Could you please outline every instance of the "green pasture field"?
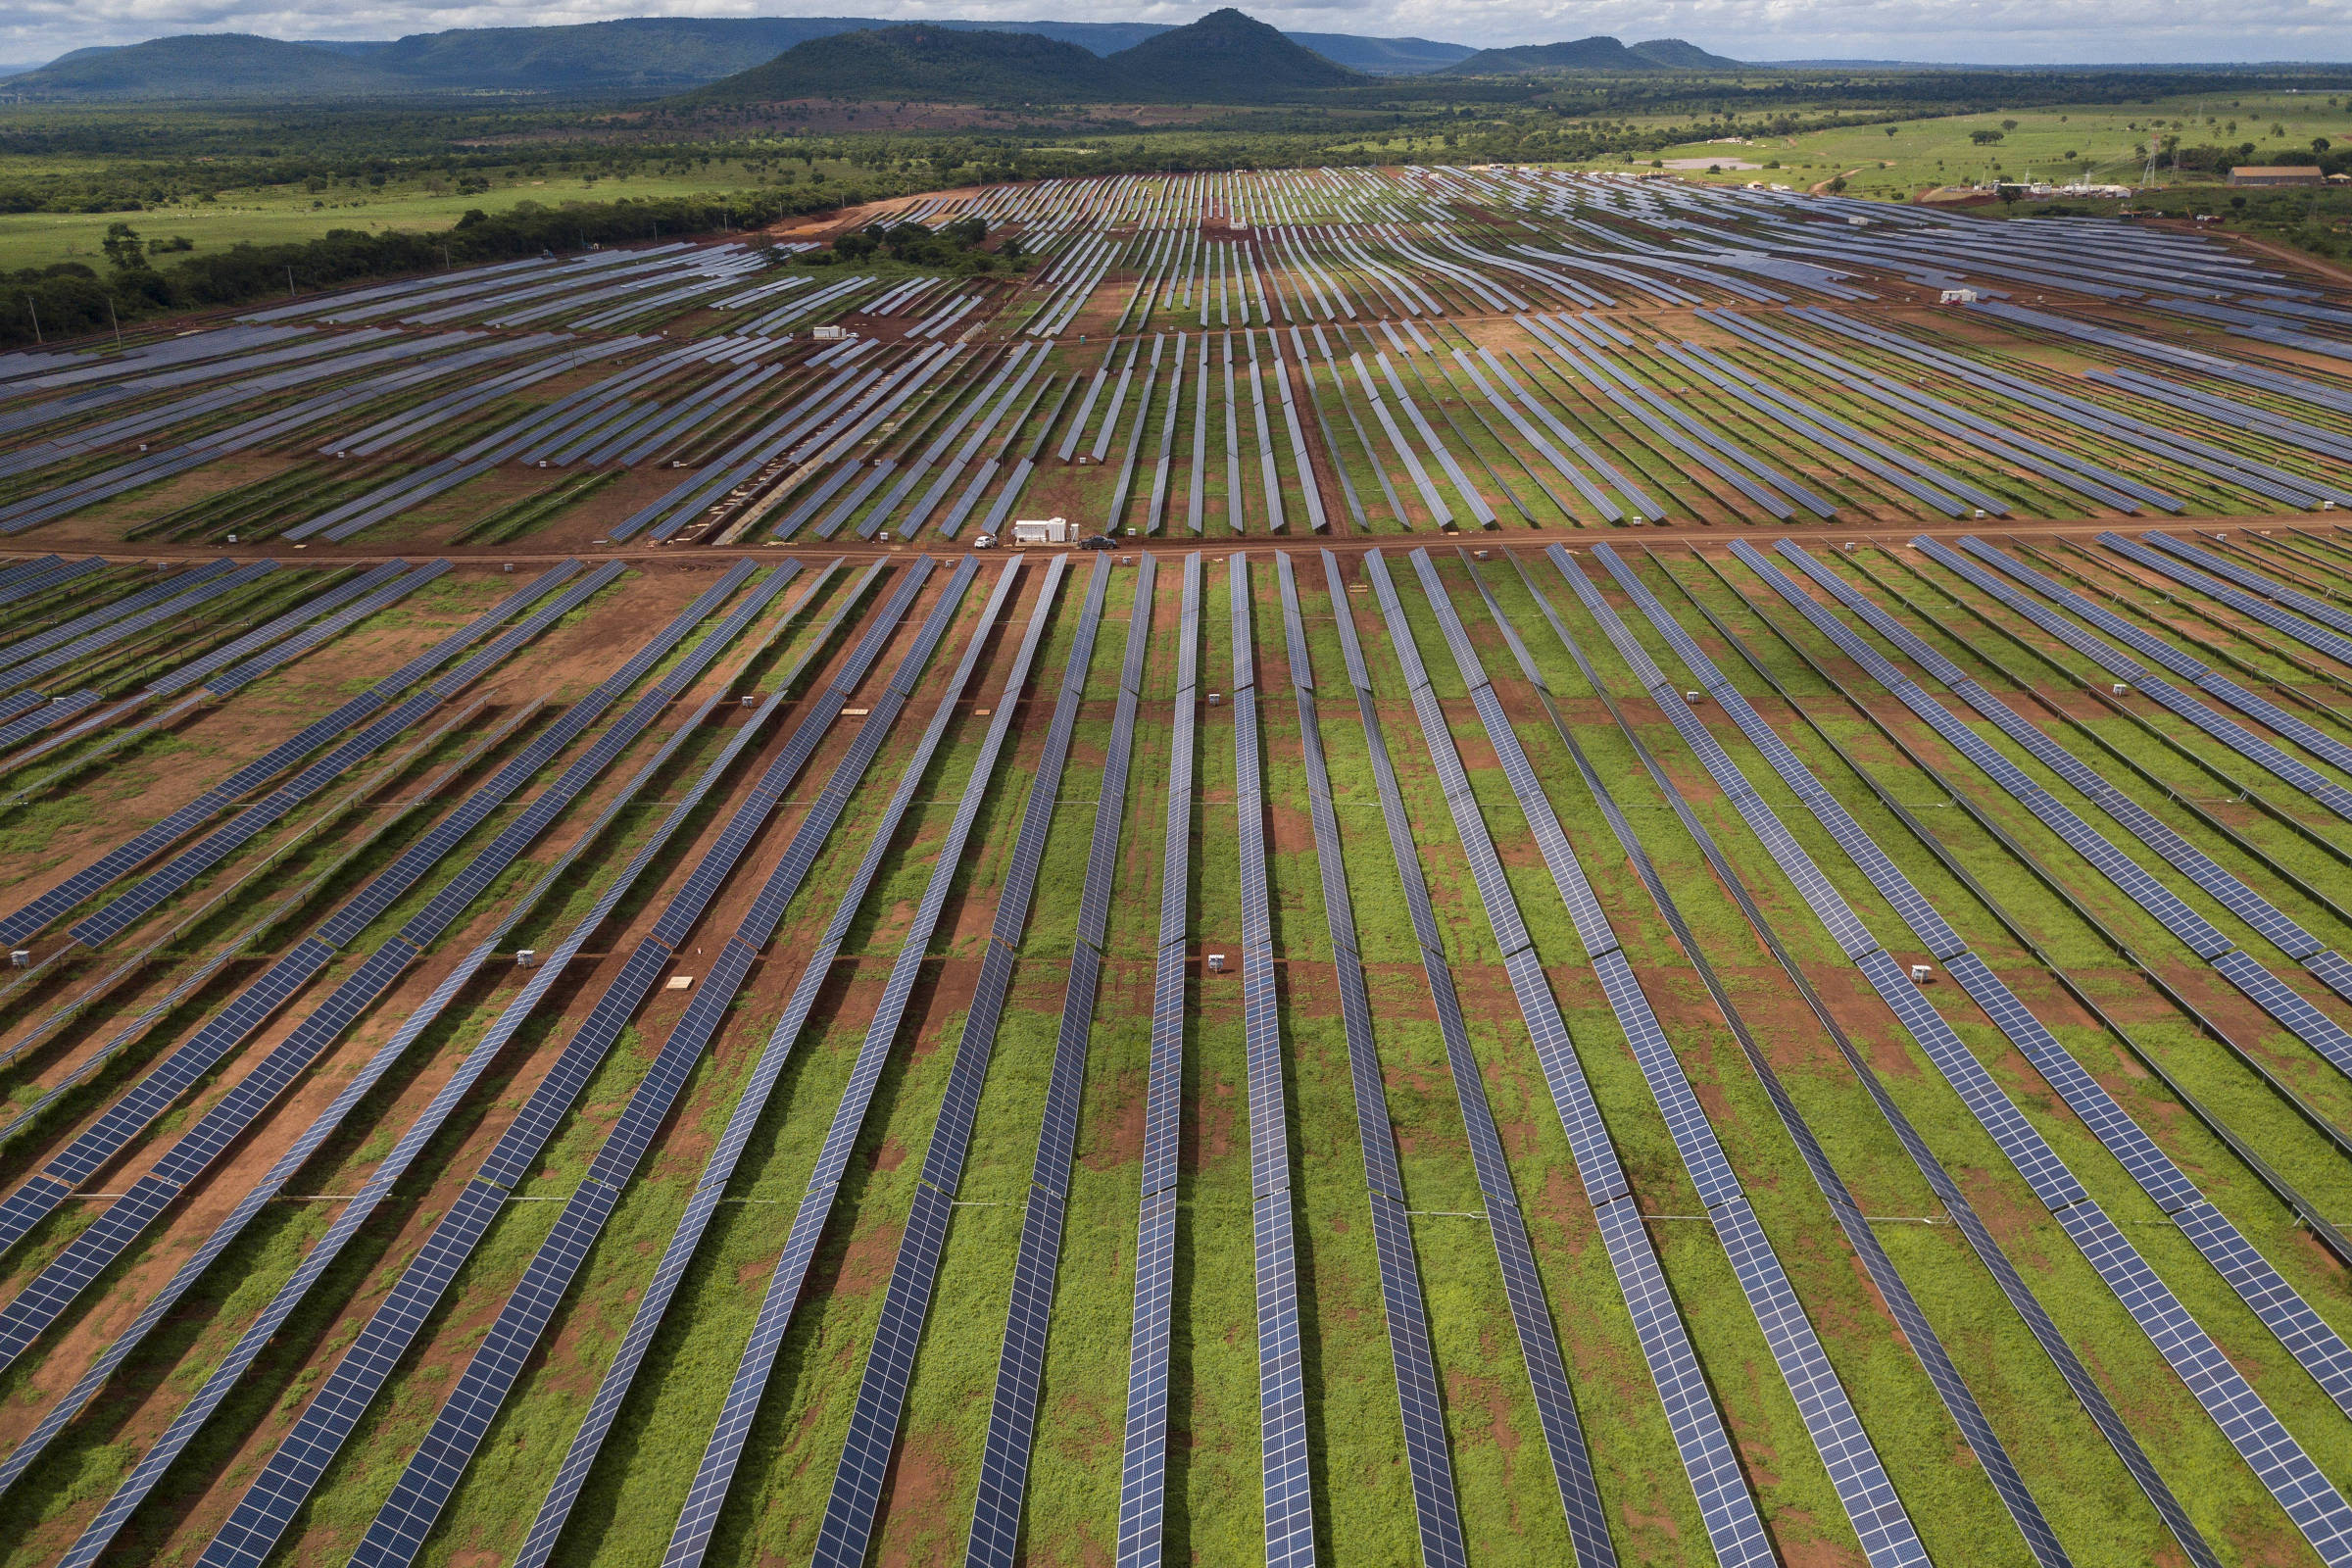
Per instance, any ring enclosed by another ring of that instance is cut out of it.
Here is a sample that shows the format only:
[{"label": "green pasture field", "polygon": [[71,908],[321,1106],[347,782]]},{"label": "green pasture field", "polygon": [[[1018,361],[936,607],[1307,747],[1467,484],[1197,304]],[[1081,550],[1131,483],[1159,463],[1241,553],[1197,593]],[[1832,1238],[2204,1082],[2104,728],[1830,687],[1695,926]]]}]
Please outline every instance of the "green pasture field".
[{"label": "green pasture field", "polygon": [[488,191],[466,194],[454,190],[447,180],[402,179],[376,189],[334,188],[315,196],[302,185],[254,187],[227,192],[216,201],[180,202],[143,212],[0,214],[0,270],[76,261],[103,270],[105,264],[100,247],[111,223],[127,222],[149,242],[186,236],[201,251],[248,243],[265,245],[313,240],[334,229],[436,231],[453,227],[469,209],[496,216],[529,200],[556,207],[567,202],[607,202],[629,197],[650,200],[722,196],[745,185],[743,177],[637,174],[632,176],[517,178],[498,180]]},{"label": "green pasture field", "polygon": [[[2010,109],[1880,125],[1843,127],[1747,143],[1690,143],[1651,155],[1685,176],[1711,183],[1781,182],[1802,189],[1843,175],[1850,195],[1898,198],[1931,186],[2006,179],[2137,184],[2144,171],[2150,135],[2179,135],[2183,146],[2257,144],[2252,163],[2308,163],[2313,137],[2325,136],[2339,146],[2352,139],[2352,107],[2320,94],[2215,94],[2162,99],[2141,105]],[[1620,158],[1580,166],[1596,169],[1645,167],[1650,160]],[[2000,142],[1980,146],[1971,135],[1985,130],[2002,131]],[[1732,169],[1735,161],[1766,166],[1758,169]],[[1709,173],[1707,162],[1724,164],[1721,173]],[[2159,183],[2170,182],[2170,172],[2159,166]],[[2209,176],[2196,175],[2182,182],[2209,183]]]}]

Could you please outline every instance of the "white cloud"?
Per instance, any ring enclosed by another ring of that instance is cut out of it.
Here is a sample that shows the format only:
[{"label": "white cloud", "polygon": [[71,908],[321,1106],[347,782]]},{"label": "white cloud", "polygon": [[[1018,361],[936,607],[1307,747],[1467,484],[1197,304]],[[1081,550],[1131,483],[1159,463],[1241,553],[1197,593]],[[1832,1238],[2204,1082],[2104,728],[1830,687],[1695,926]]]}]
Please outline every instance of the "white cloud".
[{"label": "white cloud", "polygon": [[[2352,0],[2273,0],[2253,16],[2228,15],[2209,0],[1581,0],[1573,5],[1551,0],[1293,0],[1248,10],[1278,25],[1299,30],[1419,36],[1477,45],[1545,42],[1603,33],[1632,41],[1672,35],[1742,59],[1861,58],[1985,63],[2342,60],[2352,56]],[[30,64],[84,45],[125,43],[183,31],[243,31],[284,38],[383,38],[452,27],[551,24],[648,15],[742,17],[779,14],[772,0],[552,0],[531,4],[433,4],[423,0],[366,0],[324,9],[257,0],[12,0],[0,6],[0,59]],[[1183,23],[1206,9],[1199,0],[1108,6],[1084,0],[839,0],[805,13],[1013,20],[1052,14],[1060,20]]]}]

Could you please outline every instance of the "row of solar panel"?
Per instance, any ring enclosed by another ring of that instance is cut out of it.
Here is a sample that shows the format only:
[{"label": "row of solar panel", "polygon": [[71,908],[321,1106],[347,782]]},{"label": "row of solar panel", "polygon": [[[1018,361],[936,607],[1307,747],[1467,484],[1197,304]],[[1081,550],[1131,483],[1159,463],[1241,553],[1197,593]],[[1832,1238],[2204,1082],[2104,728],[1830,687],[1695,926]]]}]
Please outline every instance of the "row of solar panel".
[{"label": "row of solar panel", "polygon": [[[95,1561],[180,1452],[227,1396],[260,1351],[369,1217],[595,932],[691,814],[703,796],[760,731],[756,723],[737,730],[698,782],[633,855],[571,932],[533,970],[522,991],[499,1016],[349,1203],[342,1207],[326,1234],[171,1423],[66,1554],[79,1568]],[[606,808],[597,824],[544,873],[530,898],[509,914],[511,924],[562,878],[571,860],[591,846],[633,797],[647,787],[725,698],[723,691],[708,698],[691,721],[677,728]],[[704,646],[712,657],[756,614],[764,597],[797,574],[797,564],[789,564],[735,611]],[[662,684],[681,690],[708,662],[692,655]],[[413,1039],[430,1025],[431,1006],[413,1016],[400,1033]],[[510,927],[504,924],[474,955],[484,961]],[[781,620],[762,632],[757,644],[762,648],[782,633]],[[466,971],[462,966],[433,998],[438,1004]],[[363,1092],[364,1072],[337,1102]],[[293,1174],[281,1160],[271,1180]],[[838,564],[819,572],[817,587],[838,568]]]},{"label": "row of solar panel", "polygon": [[582,569],[581,564],[569,560],[550,569],[370,688],[239,768],[196,798],[0,920],[0,942],[22,942],[128,874],[131,870],[391,701],[532,601],[553,590]]},{"label": "row of solar panel", "polygon": [[[430,1310],[488,1224],[462,1200],[440,1224],[329,1381],[329,1388],[306,1409],[205,1554],[211,1562],[256,1561],[267,1552],[316,1481],[324,1459],[340,1448]],[[570,1106],[666,968],[675,950],[657,936],[643,939],[500,1140],[467,1189],[468,1197],[484,1192],[493,1207],[527,1175]],[[706,851],[704,859],[741,857],[749,836],[737,831]],[[780,798],[773,764],[754,798]],[[862,595],[853,589],[834,611],[835,624]],[[697,785],[696,800],[717,780],[715,765]],[[819,634],[800,662],[805,666],[827,640]],[[761,719],[784,702],[780,690],[763,705]],[[362,1360],[358,1352],[373,1337],[381,1350]],[[809,716],[831,721],[839,707],[823,707]],[[739,731],[739,740],[759,733],[764,724],[758,720]],[[422,1309],[403,1313],[407,1296],[422,1301]],[[870,584],[885,566],[879,562],[863,580]],[[694,803],[673,809],[673,821]]]},{"label": "row of solar panel", "polygon": [[[2276,1495],[2325,1559],[2339,1560],[2352,1549],[2352,1515],[2292,1438],[2163,1284],[2089,1200],[2057,1154],[2015,1107],[1894,960],[1881,950],[1858,959],[1859,966],[2036,1193],[2080,1243],[2087,1233],[2099,1243],[2084,1253],[2268,1489]],[[1662,631],[1672,618],[1607,546],[1595,551],[1624,589]],[[1701,652],[1695,661],[1684,656],[1703,681],[1729,688]],[[1697,724],[1667,687],[1661,700],[1679,723]],[[1738,715],[1743,730],[1761,723],[1742,701]]]},{"label": "row of solar panel", "polygon": [[1188,972],[1187,926],[1193,818],[1202,563],[1196,551],[1184,557],[1173,698],[1169,717],[1169,751],[1142,1165],[1127,1402],[1124,1421],[1120,1503],[1116,1540],[1116,1568],[1158,1568],[1164,1539],[1167,1414],[1184,1057],[1185,998]]},{"label": "row of solar panel", "polygon": [[1313,1515],[1296,1280],[1288,1144],[1289,1132],[1274,981],[1250,585],[1247,556],[1238,552],[1228,557],[1232,650],[1236,808],[1239,826],[1243,1013],[1255,1224],[1262,1494],[1267,1559],[1272,1565],[1313,1562]]},{"label": "row of solar panel", "polygon": [[[124,1249],[169,1200],[198,1178],[363,1012],[389,991],[400,975],[488,883],[504,872],[564,807],[618,754],[617,736],[608,736],[605,753],[593,767],[576,766],[546,793],[528,816],[476,855],[458,880],[473,892],[447,904],[437,920],[420,915],[385,944],[174,1144],[133,1190],[160,1193],[133,1224],[130,1204],[110,1208],[107,1224],[81,1233],[0,1316],[0,1362],[11,1358],[59,1314],[85,1283]],[[745,562],[725,574],[609,680],[569,710],[557,732],[504,769],[336,911],[313,939],[339,947],[454,850],[471,828],[519,790],[540,767],[689,634],[757,568]],[[109,1123],[109,1140],[117,1146],[137,1130],[125,1117]],[[356,908],[364,912],[346,930],[340,928]],[[99,1157],[95,1146],[82,1157]]]},{"label": "row of solar panel", "polygon": [[[74,1415],[236,1238],[437,1019],[514,929],[606,831],[690,732],[681,729],[618,791],[585,831],[544,870],[532,887],[368,1060],[141,1311],[130,1327],[115,1340],[0,1468],[0,1490],[5,1490]],[[642,730],[750,625],[800,568],[788,563],[734,610],[614,725],[614,729]],[[172,1424],[164,1441],[137,1466],[68,1554],[79,1561],[99,1548],[145,1492],[146,1481],[176,1447],[174,1434],[189,1430],[211,1406],[201,1395]],[[370,1178],[370,1189],[394,1179],[421,1143],[418,1126],[435,1127],[479,1070],[479,1047]],[[374,1205],[370,1192],[363,1192],[298,1272],[315,1278],[356,1224]],[[706,710],[723,698],[719,693],[707,701]],[[205,1385],[218,1385],[225,1367]]]},{"label": "row of solar panel", "polygon": [[1414,551],[1413,564],[1477,707],[1485,729],[1582,935],[1602,990],[1701,1200],[1731,1254],[1734,1270],[1869,1559],[1881,1564],[1924,1562],[1925,1551],[1768,1242],[1745,1210],[1745,1199],[1706,1117],[1582,871],[1427,551]]}]

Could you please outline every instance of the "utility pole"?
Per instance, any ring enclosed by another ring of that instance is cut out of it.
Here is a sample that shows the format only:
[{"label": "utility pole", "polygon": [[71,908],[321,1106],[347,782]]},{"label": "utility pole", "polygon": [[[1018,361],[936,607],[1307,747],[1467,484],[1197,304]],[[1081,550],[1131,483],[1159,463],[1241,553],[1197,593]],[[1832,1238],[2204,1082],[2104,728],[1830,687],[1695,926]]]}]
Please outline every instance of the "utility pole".
[{"label": "utility pole", "polygon": [[290,299],[298,299],[299,295],[295,285],[293,272],[289,262],[286,267],[286,272],[288,280]]},{"label": "utility pole", "polygon": [[38,319],[37,307],[28,291],[26,298],[27,308],[31,318],[36,339],[36,345],[46,345]]},{"label": "utility pole", "polygon": [[110,293],[108,300],[110,318],[118,348],[122,348],[122,335],[120,329],[119,319],[113,300]]}]

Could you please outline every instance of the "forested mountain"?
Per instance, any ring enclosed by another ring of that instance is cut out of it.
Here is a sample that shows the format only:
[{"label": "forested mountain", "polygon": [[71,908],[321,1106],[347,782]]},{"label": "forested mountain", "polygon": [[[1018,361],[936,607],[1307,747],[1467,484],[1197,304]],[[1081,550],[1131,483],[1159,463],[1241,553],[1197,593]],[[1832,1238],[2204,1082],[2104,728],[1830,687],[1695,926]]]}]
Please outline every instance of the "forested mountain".
[{"label": "forested mountain", "polygon": [[1690,69],[1737,69],[1741,63],[1709,53],[1682,39],[1651,40],[1628,46],[1615,37],[1600,35],[1578,40],[1483,50],[1443,69],[1450,74],[1485,75],[1575,71],[1645,72]]},{"label": "forested mountain", "polygon": [[[888,20],[853,17],[693,18],[668,16],[564,25],[453,29],[387,40],[286,40],[227,33],[174,35],[122,47],[79,50],[10,78],[10,91],[43,99],[116,100],[282,97],[314,98],[488,92],[618,96],[674,93],[761,68],[800,44],[856,32],[891,29]],[[1288,40],[1342,68],[1385,75],[1434,72],[1474,53],[1465,46],[1421,39],[1301,32]],[[1052,40],[1100,60],[1182,29],[1156,24],[951,20],[921,24],[939,32],[1027,36]],[[1285,86],[1306,81],[1315,71],[1290,57],[1266,60]],[[1197,43],[1176,46],[1214,60],[1215,48]],[[1058,96],[1084,99],[1092,89],[1077,88]],[[982,46],[974,59],[1004,60]]]}]

